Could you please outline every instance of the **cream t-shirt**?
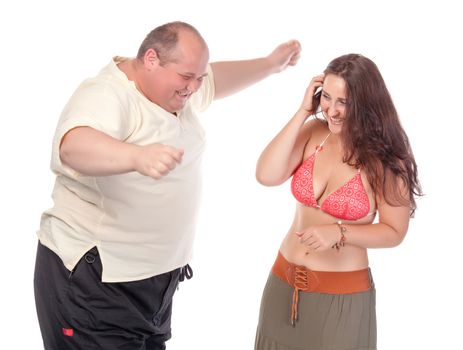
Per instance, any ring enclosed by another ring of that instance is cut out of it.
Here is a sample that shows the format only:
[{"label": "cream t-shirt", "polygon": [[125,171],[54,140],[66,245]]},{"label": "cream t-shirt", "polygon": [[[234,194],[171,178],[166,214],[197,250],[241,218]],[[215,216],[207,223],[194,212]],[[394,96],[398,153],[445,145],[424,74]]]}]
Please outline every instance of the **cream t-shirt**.
[{"label": "cream t-shirt", "polygon": [[[51,167],[56,176],[53,194],[54,206],[43,213],[38,234],[40,242],[55,252],[62,260],[67,269],[72,270],[84,253],[94,246],[98,248],[103,267],[102,282],[120,282],[144,279],[184,266],[191,258],[200,194],[200,165],[205,142],[204,132],[195,114],[208,107],[214,97],[214,80],[210,67],[201,87],[190,99],[182,111],[176,117],[144,97],[122,71],[116,66],[125,58],[115,57],[96,77],[85,80],[77,89],[62,112],[53,141]],[[128,143],[143,145],[161,143],[185,150],[182,162],[171,172],[160,180],[155,179],[133,172],[118,175],[95,177],[82,175],[63,164],[59,156],[59,148],[62,138],[68,131],[78,126],[88,126]]]}]

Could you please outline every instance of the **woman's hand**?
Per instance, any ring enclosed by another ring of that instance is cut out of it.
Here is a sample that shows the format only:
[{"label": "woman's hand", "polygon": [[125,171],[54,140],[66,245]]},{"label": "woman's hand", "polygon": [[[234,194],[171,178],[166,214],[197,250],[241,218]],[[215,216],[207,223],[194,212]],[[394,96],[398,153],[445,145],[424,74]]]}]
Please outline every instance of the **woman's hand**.
[{"label": "woman's hand", "polygon": [[322,74],[314,77],[307,88],[305,94],[303,101],[301,105],[301,110],[303,110],[308,114],[306,115],[311,115],[315,113],[313,103],[313,99],[314,95],[318,88],[323,86],[324,76],[324,74]]},{"label": "woman's hand", "polygon": [[341,238],[341,233],[336,225],[321,225],[319,226],[312,226],[299,232],[295,232],[299,239],[300,243],[306,247],[306,253],[308,254],[312,251],[317,252],[321,251],[325,251],[333,248],[335,244],[339,242]]}]

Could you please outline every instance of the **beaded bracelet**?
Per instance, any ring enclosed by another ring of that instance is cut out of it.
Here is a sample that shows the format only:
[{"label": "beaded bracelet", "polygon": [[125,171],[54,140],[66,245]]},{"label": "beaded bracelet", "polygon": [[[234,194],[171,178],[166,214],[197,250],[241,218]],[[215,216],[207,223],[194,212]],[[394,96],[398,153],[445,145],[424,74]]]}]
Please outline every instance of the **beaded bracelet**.
[{"label": "beaded bracelet", "polygon": [[344,246],[346,241],[345,232],[347,231],[346,227],[342,225],[341,221],[336,222],[340,230],[341,236],[340,240],[331,247],[334,248],[339,251],[340,248]]}]

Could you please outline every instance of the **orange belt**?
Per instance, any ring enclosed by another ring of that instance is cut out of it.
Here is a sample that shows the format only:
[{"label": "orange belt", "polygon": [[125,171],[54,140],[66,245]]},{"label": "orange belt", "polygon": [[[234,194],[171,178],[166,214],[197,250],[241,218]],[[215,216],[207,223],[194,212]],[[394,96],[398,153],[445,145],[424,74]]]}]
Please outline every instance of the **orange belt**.
[{"label": "orange belt", "polygon": [[353,271],[340,272],[324,271],[314,271],[302,266],[295,265],[287,261],[279,251],[277,258],[272,268],[272,273],[288,284],[293,288],[293,297],[291,311],[291,324],[294,325],[297,318],[297,309],[299,297],[299,291],[324,293],[329,294],[348,294],[367,291],[372,287],[369,268]]}]

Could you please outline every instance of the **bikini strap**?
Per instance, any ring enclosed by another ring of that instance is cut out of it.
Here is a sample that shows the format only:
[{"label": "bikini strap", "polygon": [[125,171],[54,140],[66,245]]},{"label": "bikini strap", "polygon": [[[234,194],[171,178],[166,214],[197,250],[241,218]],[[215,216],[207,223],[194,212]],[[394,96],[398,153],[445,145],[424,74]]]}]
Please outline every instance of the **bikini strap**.
[{"label": "bikini strap", "polygon": [[330,132],[321,143],[321,144],[316,146],[316,152],[318,152],[322,150],[324,144],[328,138],[331,134],[331,132]]}]

